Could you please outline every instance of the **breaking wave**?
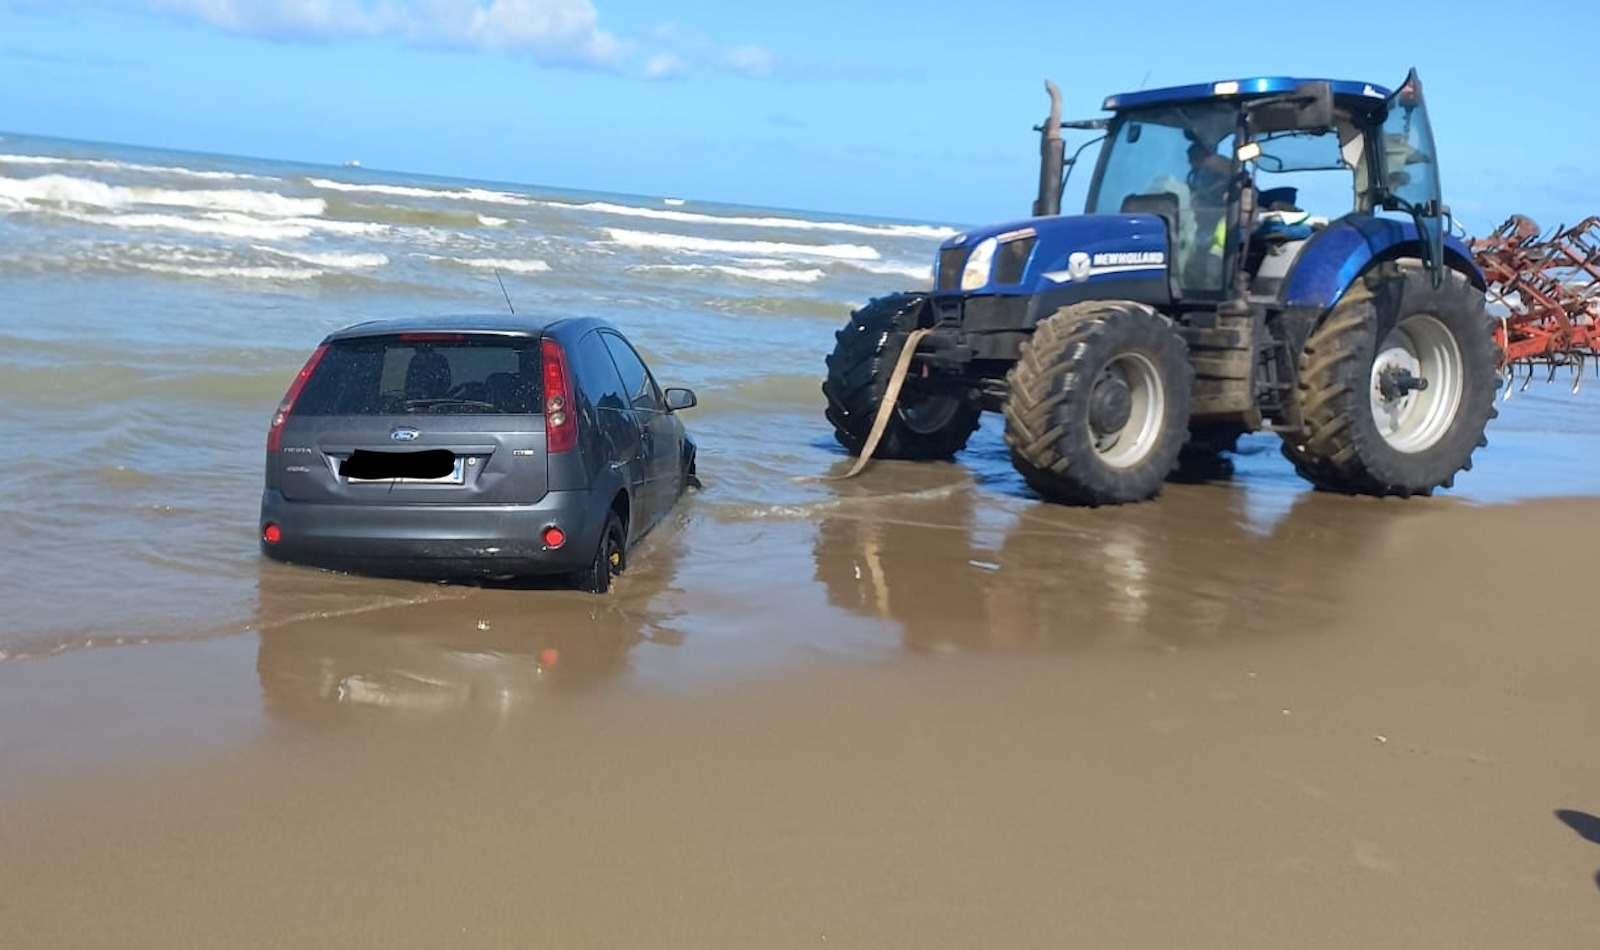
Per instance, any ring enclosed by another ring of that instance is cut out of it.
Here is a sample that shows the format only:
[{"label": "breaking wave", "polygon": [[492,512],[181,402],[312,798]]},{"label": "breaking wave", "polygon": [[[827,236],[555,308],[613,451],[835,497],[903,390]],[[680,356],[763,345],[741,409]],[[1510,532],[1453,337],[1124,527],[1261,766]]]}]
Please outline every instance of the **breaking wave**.
[{"label": "breaking wave", "polygon": [[30,204],[50,204],[108,209],[118,209],[150,205],[218,212],[232,212],[280,218],[322,215],[326,206],[322,198],[293,198],[273,192],[247,189],[197,190],[111,185],[99,181],[57,174],[23,179],[0,179],[0,196]]},{"label": "breaking wave", "polygon": [[612,242],[628,247],[662,249],[704,254],[765,255],[790,255],[843,260],[877,260],[880,256],[876,249],[867,245],[849,244],[814,245],[782,242],[748,241],[713,239],[667,233],[608,228],[604,231]]},{"label": "breaking wave", "polygon": [[820,269],[795,270],[779,266],[765,267],[753,267],[732,265],[668,264],[636,265],[625,268],[632,273],[717,273],[737,278],[765,282],[796,283],[813,283],[824,278],[825,272]]}]

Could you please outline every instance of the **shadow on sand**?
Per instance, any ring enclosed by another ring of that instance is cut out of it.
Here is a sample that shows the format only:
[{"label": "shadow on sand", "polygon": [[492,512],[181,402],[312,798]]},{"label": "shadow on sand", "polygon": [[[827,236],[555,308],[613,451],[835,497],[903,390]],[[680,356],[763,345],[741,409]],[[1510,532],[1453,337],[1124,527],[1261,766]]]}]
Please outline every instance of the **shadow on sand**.
[{"label": "shadow on sand", "polygon": [[[1566,809],[1560,809],[1555,812],[1556,817],[1584,839],[1600,846],[1600,817],[1581,811]],[[1596,871],[1595,878],[1596,887],[1600,889],[1600,871]]]}]

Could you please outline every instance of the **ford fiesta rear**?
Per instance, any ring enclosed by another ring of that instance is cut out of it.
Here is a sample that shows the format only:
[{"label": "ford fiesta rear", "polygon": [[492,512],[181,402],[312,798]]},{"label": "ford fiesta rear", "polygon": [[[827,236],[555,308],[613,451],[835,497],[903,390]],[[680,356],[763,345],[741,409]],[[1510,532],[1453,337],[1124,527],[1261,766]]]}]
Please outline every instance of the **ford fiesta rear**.
[{"label": "ford fiesta rear", "polygon": [[364,573],[439,578],[544,574],[579,570],[591,562],[607,512],[596,513],[578,459],[571,373],[560,345],[534,328],[396,331],[384,324],[333,333],[315,350],[290,386],[269,427],[260,522],[261,549],[273,559]]}]

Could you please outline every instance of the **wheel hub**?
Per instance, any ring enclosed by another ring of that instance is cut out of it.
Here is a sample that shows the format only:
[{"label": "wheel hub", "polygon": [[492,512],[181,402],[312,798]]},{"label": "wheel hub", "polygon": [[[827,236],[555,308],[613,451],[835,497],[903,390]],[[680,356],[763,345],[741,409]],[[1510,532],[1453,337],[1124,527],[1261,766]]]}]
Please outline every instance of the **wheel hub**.
[{"label": "wheel hub", "polygon": [[1132,414],[1132,395],[1128,383],[1119,376],[1107,374],[1097,382],[1091,394],[1089,417],[1090,426],[1098,437],[1120,432],[1128,423]]},{"label": "wheel hub", "polygon": [[1414,453],[1427,450],[1440,441],[1451,430],[1465,387],[1462,354],[1451,332],[1437,316],[1419,313],[1407,317],[1384,338],[1377,351],[1370,377],[1370,406],[1378,433],[1395,451]]}]

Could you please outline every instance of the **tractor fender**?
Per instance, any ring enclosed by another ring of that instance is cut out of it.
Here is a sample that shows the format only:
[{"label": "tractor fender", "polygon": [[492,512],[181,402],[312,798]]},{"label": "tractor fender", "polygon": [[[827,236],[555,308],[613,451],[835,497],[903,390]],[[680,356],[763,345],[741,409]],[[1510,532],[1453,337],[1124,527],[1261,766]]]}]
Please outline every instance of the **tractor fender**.
[{"label": "tractor fender", "polygon": [[[1376,263],[1399,258],[1420,258],[1423,247],[1414,223],[1353,214],[1335,221],[1312,237],[1301,251],[1284,283],[1283,306],[1290,310],[1326,313],[1357,280]],[[1475,287],[1483,289],[1486,283],[1468,248],[1454,236],[1446,235],[1444,242],[1444,265],[1466,275]]]}]

